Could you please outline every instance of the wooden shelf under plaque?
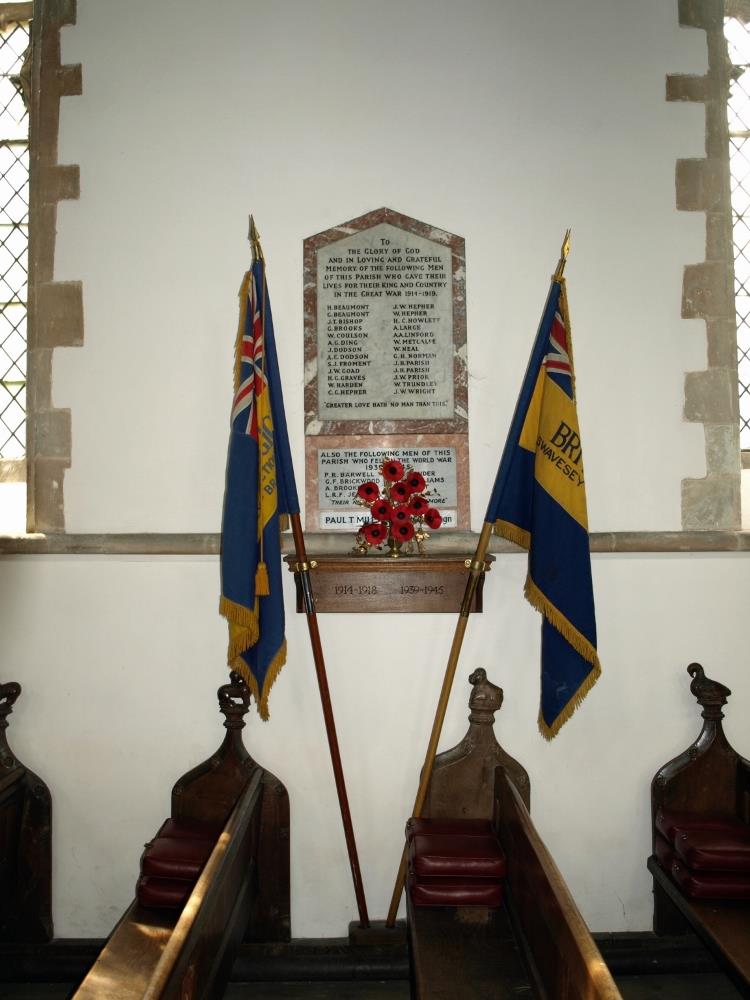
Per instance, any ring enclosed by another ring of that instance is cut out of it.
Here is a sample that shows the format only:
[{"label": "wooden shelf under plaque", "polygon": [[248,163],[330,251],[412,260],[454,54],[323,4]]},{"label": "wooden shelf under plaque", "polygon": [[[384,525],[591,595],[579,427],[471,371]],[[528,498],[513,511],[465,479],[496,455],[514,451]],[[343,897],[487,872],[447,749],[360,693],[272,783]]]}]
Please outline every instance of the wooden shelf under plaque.
[{"label": "wooden shelf under plaque", "polygon": [[[331,555],[308,555],[316,612],[357,613],[398,612],[418,613],[451,612],[458,613],[464,594],[472,555],[462,553],[391,558],[387,556]],[[482,612],[482,593],[484,578],[483,573],[478,582],[472,613]],[[295,572],[297,595],[296,610],[303,613],[304,607],[299,577]],[[297,557],[288,554],[284,559],[293,573]],[[485,574],[489,569],[494,556],[487,554],[485,561]]]}]

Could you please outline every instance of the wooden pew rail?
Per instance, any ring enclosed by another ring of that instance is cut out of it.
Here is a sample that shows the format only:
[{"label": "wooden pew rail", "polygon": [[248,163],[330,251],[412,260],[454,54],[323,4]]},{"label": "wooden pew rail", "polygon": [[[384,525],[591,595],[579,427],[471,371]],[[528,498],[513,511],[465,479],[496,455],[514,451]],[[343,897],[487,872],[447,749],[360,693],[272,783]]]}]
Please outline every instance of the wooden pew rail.
[{"label": "wooden pew rail", "polygon": [[172,819],[223,824],[219,837],[182,911],[147,908],[134,901],[117,924],[100,955],[74,996],[79,1000],[145,1000],[192,1000],[221,996],[241,941],[289,941],[289,806],[287,793],[280,781],[254,762],[243,745],[241,734],[250,696],[240,677],[232,673],[230,683],[219,689],[219,706],[225,717],[226,737],[217,752],[177,781],[172,793]]}]

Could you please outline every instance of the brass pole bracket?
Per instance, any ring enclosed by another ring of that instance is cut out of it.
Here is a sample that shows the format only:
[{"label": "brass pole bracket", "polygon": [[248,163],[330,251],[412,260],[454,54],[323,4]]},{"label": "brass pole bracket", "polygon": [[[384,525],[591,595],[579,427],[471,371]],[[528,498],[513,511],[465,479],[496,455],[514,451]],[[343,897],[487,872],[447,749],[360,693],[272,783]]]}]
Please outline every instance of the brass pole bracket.
[{"label": "brass pole bracket", "polygon": [[299,560],[293,564],[293,569],[295,573],[301,573],[308,572],[312,569],[315,569],[318,565],[316,560],[299,562]]},{"label": "brass pole bracket", "polygon": [[465,567],[470,570],[474,573],[484,572],[486,568],[485,562],[471,559],[466,559],[464,563]]}]

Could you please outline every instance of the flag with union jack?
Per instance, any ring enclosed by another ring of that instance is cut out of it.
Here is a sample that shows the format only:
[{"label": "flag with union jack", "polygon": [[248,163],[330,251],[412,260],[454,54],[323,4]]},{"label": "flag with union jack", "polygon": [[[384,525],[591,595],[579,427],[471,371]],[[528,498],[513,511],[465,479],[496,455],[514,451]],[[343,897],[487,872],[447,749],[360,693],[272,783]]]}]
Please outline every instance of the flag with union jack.
[{"label": "flag with union jack", "polygon": [[542,615],[541,692],[539,727],[546,739],[553,738],[600,676],[591,569],[584,470],[577,412],[565,281],[556,276],[552,283],[491,496],[485,521],[494,525],[496,532],[529,550],[525,596]]},{"label": "flag with union jack", "polygon": [[240,320],[235,351],[235,376],[222,529],[220,613],[229,621],[228,665],[243,677],[253,695],[262,719],[268,719],[268,693],[286,658],[280,536],[282,515],[299,513],[299,508],[287,432],[263,258],[259,258],[244,278],[240,294]]}]

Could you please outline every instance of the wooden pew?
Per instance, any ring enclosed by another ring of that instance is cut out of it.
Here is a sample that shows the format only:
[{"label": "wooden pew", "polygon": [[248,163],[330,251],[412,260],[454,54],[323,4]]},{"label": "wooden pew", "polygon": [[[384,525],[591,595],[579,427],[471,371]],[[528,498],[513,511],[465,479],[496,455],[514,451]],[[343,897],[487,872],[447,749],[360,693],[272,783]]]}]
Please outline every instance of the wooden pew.
[{"label": "wooden pew", "polygon": [[240,941],[289,941],[290,932],[289,883],[289,807],[287,793],[280,781],[253,761],[242,743],[241,731],[249,702],[248,690],[237,675],[231,674],[231,683],[219,689],[220,709],[225,716],[226,738],[217,752],[178,781],[172,791],[172,819],[224,823],[219,838],[191,894],[181,911],[145,908],[134,901],[117,924],[100,955],[74,996],[80,1000],[155,1000],[175,997],[184,1000],[221,996]]},{"label": "wooden pew", "polygon": [[647,863],[654,880],[654,931],[658,934],[683,934],[692,929],[704,943],[743,996],[750,997],[750,900],[692,899],[685,894],[662,863],[668,860],[657,824],[659,813],[665,810],[689,815],[696,818],[714,815],[727,815],[750,827],[750,764],[731,747],[722,728],[722,708],[731,692],[723,685],[708,678],[699,664],[689,664],[688,671],[692,678],[690,688],[702,708],[703,727],[695,742],[656,773],[651,785],[653,852]]},{"label": "wooden pew", "polygon": [[535,828],[528,812],[529,784],[527,772],[498,745],[493,728],[494,712],[502,705],[503,691],[488,682],[482,669],[471,674],[470,729],[459,745],[437,757],[423,815],[432,818],[491,819],[505,853],[508,867],[504,906],[493,910],[480,907],[417,907],[407,894],[407,904],[413,996],[422,1000],[492,1000],[528,995],[557,1000],[616,1000],[621,996],[555,864]]},{"label": "wooden pew", "polygon": [[41,942],[51,940],[53,932],[51,909],[51,798],[48,788],[40,778],[21,763],[11,750],[7,740],[8,717],[21,693],[21,687],[17,682],[0,683],[0,942]]}]

